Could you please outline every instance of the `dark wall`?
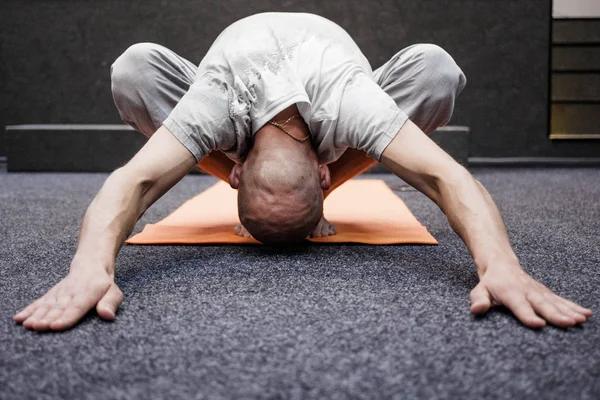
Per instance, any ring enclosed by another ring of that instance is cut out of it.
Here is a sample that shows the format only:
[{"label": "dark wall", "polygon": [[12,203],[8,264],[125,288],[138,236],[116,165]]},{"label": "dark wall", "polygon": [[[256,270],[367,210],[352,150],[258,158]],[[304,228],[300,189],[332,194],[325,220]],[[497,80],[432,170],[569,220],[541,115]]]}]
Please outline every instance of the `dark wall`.
[{"label": "dark wall", "polygon": [[[469,0],[373,1],[359,0],[337,1],[307,0],[274,1],[212,0],[133,0],[76,1],[62,0],[3,0],[0,6],[0,39],[2,54],[0,69],[0,125],[35,123],[120,123],[110,95],[109,72],[112,61],[131,44],[143,41],[157,42],[198,63],[220,31],[239,18],[261,11],[303,11],[316,13],[333,20],[349,31],[376,69],[400,49],[413,43],[428,42],[439,44],[452,54],[468,76],[468,86],[458,101],[453,123],[471,126],[470,155],[479,157],[585,155],[586,147],[569,145],[559,147],[548,140],[548,81],[550,0]],[[0,141],[0,155],[6,153]]]}]

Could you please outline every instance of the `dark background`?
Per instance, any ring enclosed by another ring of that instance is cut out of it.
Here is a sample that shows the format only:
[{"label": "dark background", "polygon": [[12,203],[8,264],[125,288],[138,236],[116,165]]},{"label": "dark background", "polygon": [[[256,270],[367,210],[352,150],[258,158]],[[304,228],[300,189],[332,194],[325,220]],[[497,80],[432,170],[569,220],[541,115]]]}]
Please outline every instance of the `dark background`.
[{"label": "dark background", "polygon": [[[161,43],[197,64],[218,34],[231,23],[250,14],[266,11],[301,11],[317,13],[338,23],[352,35],[375,69],[404,47],[414,43],[431,42],[444,47],[465,71],[468,79],[467,87],[458,101],[452,124],[471,126],[469,152],[471,157],[514,157],[589,156],[598,154],[598,143],[571,141],[551,142],[548,138],[549,66],[551,9],[550,0],[461,0],[381,1],[349,0],[345,1],[295,0],[285,1],[259,0],[248,3],[242,0],[198,1],[134,0],[77,1],[71,0],[3,0],[0,6],[0,39],[2,56],[0,63],[0,125],[67,123],[102,124],[121,123],[112,101],[110,90],[110,64],[131,44],[144,41]],[[0,141],[0,156],[7,154],[3,137]]]}]

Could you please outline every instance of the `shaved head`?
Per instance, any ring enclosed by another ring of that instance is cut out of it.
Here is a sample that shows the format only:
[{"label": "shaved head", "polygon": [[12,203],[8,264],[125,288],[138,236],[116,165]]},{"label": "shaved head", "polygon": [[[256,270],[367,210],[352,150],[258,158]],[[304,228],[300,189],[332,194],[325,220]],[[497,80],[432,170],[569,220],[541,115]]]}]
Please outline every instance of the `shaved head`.
[{"label": "shaved head", "polygon": [[319,165],[316,153],[310,140],[311,136],[308,126],[300,116],[297,106],[293,105],[277,114],[274,120],[283,122],[279,125],[265,124],[255,133],[252,147],[249,151],[244,162],[236,164],[230,172],[229,183],[234,189],[238,189],[238,211],[241,224],[249,234],[259,241],[266,244],[279,244],[303,241],[312,233],[319,224],[323,216],[323,190],[329,189],[331,184],[330,172],[326,165]]},{"label": "shaved head", "polygon": [[279,148],[275,150],[262,152],[260,157],[249,158],[246,162],[239,187],[238,198],[238,210],[241,223],[254,238],[266,244],[275,244],[297,242],[306,239],[317,225],[323,213],[323,196],[318,167],[315,157],[308,157],[302,152],[293,149]]}]

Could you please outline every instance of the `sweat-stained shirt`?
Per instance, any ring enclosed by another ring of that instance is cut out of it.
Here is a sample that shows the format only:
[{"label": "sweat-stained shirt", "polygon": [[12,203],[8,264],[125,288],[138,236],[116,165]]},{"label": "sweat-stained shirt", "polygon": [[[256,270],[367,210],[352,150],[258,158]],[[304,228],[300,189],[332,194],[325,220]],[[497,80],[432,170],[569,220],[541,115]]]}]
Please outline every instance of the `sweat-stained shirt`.
[{"label": "sweat-stained shirt", "polygon": [[374,81],[371,66],[357,45],[345,30],[331,21],[316,15],[304,13],[276,13],[272,12],[253,15],[233,23],[219,35],[200,64],[193,84],[166,120],[164,124],[199,161],[212,150],[220,150],[235,161],[243,161],[251,145],[254,134],[278,113],[295,103],[303,119],[308,125],[320,164],[328,164],[339,158],[348,147],[360,149],[377,160],[408,118],[395,103]]}]

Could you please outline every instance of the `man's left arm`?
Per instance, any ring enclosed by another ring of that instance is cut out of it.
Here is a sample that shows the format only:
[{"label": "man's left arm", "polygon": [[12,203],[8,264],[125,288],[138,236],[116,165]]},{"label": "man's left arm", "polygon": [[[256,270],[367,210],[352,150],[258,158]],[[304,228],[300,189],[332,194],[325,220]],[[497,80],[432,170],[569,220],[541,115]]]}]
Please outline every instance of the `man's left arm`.
[{"label": "man's left arm", "polygon": [[482,314],[495,305],[503,305],[510,309],[523,324],[535,328],[544,327],[547,321],[557,326],[566,327],[585,322],[592,312],[553,293],[522,270],[516,255],[513,251],[503,222],[497,207],[486,189],[463,167],[455,161],[429,138],[411,121],[407,122],[382,154],[381,162],[398,176],[426,195],[442,209],[453,229],[466,244],[475,262],[480,281],[471,293],[471,313]]}]

